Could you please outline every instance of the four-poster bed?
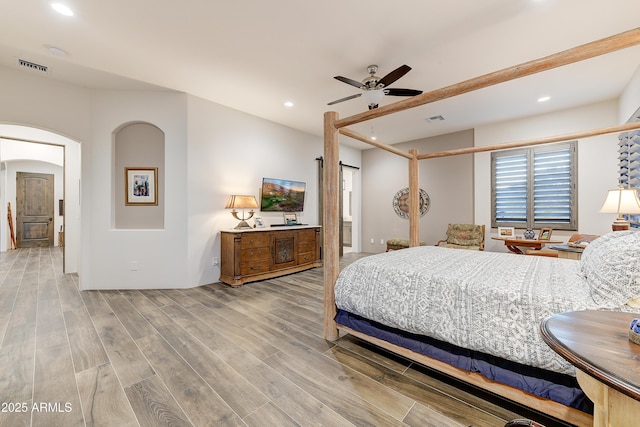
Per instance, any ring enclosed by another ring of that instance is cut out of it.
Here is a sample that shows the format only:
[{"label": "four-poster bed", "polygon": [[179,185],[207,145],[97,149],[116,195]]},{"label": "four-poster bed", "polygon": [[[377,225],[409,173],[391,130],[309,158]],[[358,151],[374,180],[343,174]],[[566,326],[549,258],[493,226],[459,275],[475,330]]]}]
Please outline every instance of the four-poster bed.
[{"label": "four-poster bed", "polygon": [[393,343],[357,330],[336,321],[336,301],[335,288],[339,273],[338,232],[339,210],[338,200],[339,186],[338,178],[339,162],[338,138],[340,134],[350,137],[408,159],[409,179],[409,238],[411,247],[419,246],[418,179],[418,160],[543,144],[640,129],[640,123],[630,123],[618,126],[577,132],[570,134],[490,146],[447,151],[423,155],[419,155],[415,149],[407,153],[380,142],[374,142],[365,136],[346,128],[348,126],[455,96],[536,73],[544,71],[640,44],[640,28],[607,38],[509,68],[485,75],[342,119],[334,112],[326,112],[324,118],[324,133],[325,137],[324,156],[325,161],[323,193],[324,207],[323,213],[324,253],[325,312],[324,321],[325,339],[335,342],[339,337],[339,329],[422,364],[526,406],[576,425],[590,425],[592,417],[586,413],[556,402],[539,397],[511,386],[487,379],[485,376],[456,367],[406,348],[401,344]]}]

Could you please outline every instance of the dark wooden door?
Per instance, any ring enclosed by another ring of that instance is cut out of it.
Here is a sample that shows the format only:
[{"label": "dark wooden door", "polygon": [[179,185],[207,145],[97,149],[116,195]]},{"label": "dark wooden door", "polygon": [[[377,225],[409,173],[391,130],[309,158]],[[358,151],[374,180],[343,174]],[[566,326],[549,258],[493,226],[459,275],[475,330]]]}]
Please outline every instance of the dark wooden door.
[{"label": "dark wooden door", "polygon": [[17,172],[16,179],[16,231],[17,247],[22,248],[54,246],[53,238],[54,234],[53,226],[54,204],[54,175],[37,173]]}]

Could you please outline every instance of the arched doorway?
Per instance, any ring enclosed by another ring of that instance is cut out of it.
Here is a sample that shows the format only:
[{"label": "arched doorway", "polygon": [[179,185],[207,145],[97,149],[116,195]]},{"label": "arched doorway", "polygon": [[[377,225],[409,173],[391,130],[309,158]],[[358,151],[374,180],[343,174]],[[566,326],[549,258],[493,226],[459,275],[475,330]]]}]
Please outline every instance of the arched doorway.
[{"label": "arched doorway", "polygon": [[[0,218],[2,222],[0,228],[0,251],[10,250],[12,246],[11,242],[8,215],[8,205],[16,207],[16,182],[15,178],[17,169],[34,169],[36,173],[40,169],[54,169],[56,165],[62,169],[60,188],[55,194],[52,224],[54,235],[54,246],[63,245],[64,273],[74,273],[78,271],[80,251],[80,143],[61,135],[33,127],[0,123]],[[16,212],[12,212],[14,224]]]}]

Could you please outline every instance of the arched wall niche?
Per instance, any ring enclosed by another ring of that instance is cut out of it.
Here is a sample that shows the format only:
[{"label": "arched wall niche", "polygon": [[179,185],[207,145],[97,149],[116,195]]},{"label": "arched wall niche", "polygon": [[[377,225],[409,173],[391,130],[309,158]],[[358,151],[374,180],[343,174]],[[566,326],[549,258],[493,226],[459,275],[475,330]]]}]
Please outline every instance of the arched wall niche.
[{"label": "arched wall niche", "polygon": [[[155,125],[145,122],[132,122],[123,125],[114,131],[113,138],[113,190],[113,225],[115,229],[136,229],[140,230],[149,229],[153,230],[164,229],[164,213],[165,209],[164,190],[165,133]],[[152,179],[155,172],[155,182],[151,183],[151,188],[155,187],[155,204],[148,204],[149,198],[127,198],[131,183],[127,179],[127,169],[138,169],[145,170],[144,174]],[[127,205],[127,200],[133,203]]]}]

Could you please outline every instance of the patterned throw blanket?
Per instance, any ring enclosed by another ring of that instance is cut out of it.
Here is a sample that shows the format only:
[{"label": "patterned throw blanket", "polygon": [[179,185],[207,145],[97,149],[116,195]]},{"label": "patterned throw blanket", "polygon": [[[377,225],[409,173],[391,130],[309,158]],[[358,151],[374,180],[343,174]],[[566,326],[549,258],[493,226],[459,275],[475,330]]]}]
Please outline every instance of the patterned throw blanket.
[{"label": "patterned throw blanket", "polygon": [[[505,253],[481,252],[423,246],[374,255],[361,259],[342,270],[335,286],[336,304],[338,308],[404,331],[425,335],[465,348],[479,351],[516,362],[557,372],[575,375],[574,368],[544,343],[539,330],[540,322],[546,317],[560,312],[590,309],[633,311],[624,304],[626,296],[614,295],[608,302],[602,298],[593,299],[588,278],[583,271],[584,266],[579,261],[546,257],[524,256]],[[640,250],[640,232],[635,238]]]}]

